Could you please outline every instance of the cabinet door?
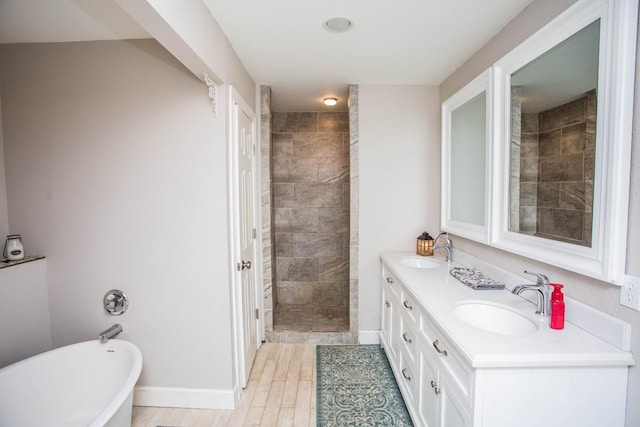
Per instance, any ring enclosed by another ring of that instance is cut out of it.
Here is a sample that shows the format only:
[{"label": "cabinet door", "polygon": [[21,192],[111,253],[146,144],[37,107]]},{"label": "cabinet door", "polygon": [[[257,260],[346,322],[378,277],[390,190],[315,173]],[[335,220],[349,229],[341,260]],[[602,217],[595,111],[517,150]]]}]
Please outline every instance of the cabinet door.
[{"label": "cabinet door", "polygon": [[382,291],[382,320],[381,331],[383,343],[386,351],[389,357],[395,358],[395,350],[393,346],[393,342],[394,326],[393,322],[394,316],[394,311],[395,307],[392,293],[388,290],[386,285],[383,284]]},{"label": "cabinet door", "polygon": [[439,379],[440,392],[439,397],[439,418],[438,427],[467,427],[471,426],[471,420],[465,406],[457,396],[455,392],[455,388],[450,380],[445,373],[441,371]]},{"label": "cabinet door", "polygon": [[428,349],[421,348],[418,356],[419,362],[419,389],[417,409],[418,415],[422,425],[426,427],[436,427],[438,418],[438,395],[439,391],[438,382],[438,374],[437,365],[429,354]]}]

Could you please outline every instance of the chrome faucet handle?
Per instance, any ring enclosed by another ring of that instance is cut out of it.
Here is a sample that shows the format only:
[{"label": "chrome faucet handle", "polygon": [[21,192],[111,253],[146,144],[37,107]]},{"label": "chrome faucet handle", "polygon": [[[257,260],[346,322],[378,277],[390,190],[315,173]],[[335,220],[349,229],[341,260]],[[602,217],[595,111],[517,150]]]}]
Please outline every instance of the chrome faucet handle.
[{"label": "chrome faucet handle", "polygon": [[529,271],[525,270],[524,273],[527,274],[532,275],[537,277],[537,285],[543,286],[544,285],[548,285],[549,283],[549,279],[546,275],[539,273]]}]

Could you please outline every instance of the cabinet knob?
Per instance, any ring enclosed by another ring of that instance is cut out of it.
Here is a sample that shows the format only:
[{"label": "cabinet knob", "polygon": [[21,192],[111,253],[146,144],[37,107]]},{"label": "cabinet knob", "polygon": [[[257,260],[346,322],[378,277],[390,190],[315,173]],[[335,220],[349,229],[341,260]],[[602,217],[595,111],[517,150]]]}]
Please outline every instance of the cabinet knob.
[{"label": "cabinet knob", "polygon": [[386,307],[390,307],[392,305],[388,302],[390,301],[385,301],[385,303]]},{"label": "cabinet knob", "polygon": [[443,356],[447,356],[447,351],[445,350],[441,350],[439,347],[439,341],[436,339],[432,344],[433,346],[439,354],[442,354]]},{"label": "cabinet knob", "polygon": [[405,300],[403,303],[403,304],[408,310],[412,310],[413,308],[411,304],[410,304],[408,300]]},{"label": "cabinet knob", "polygon": [[392,281],[394,280],[389,277],[386,277],[386,279],[387,283],[391,284],[395,283]]},{"label": "cabinet knob", "polygon": [[406,368],[403,368],[401,371],[403,376],[406,380],[411,381],[411,378],[408,374],[407,376],[407,372]]},{"label": "cabinet knob", "polygon": [[402,334],[402,339],[403,337],[404,341],[410,344],[412,343],[412,339],[410,337],[409,339],[406,332]]}]

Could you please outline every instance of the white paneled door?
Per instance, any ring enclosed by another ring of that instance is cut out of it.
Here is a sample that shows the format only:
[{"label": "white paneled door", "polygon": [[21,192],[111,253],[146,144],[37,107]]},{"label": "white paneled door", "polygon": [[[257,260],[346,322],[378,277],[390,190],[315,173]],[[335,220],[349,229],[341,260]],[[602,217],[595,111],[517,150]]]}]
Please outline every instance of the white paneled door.
[{"label": "white paneled door", "polygon": [[255,172],[256,168],[255,155],[256,147],[255,132],[255,120],[252,113],[234,93],[232,102],[233,128],[233,139],[236,163],[235,172],[237,209],[236,234],[237,258],[236,267],[239,273],[239,278],[236,282],[236,292],[238,304],[238,328],[241,333],[240,366],[240,372],[239,379],[243,387],[247,386],[248,376],[256,354],[258,343],[258,317],[257,304],[258,292],[257,288],[256,241],[257,222],[256,217],[256,179]]}]

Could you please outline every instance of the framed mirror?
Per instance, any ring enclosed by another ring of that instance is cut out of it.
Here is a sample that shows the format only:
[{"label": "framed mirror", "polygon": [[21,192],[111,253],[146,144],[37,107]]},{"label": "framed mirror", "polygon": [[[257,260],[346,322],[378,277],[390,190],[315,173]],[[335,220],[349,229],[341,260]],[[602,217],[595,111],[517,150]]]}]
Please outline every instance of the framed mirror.
[{"label": "framed mirror", "polygon": [[496,89],[495,120],[495,161],[498,174],[495,180],[491,242],[496,247],[589,276],[621,285],[625,266],[634,77],[637,4],[635,0],[580,0],[494,65],[494,84]]},{"label": "framed mirror", "polygon": [[488,244],[489,203],[491,187],[490,182],[490,158],[491,122],[490,118],[491,104],[491,70],[489,69],[468,84],[442,104],[442,177],[441,228],[445,231]]}]

